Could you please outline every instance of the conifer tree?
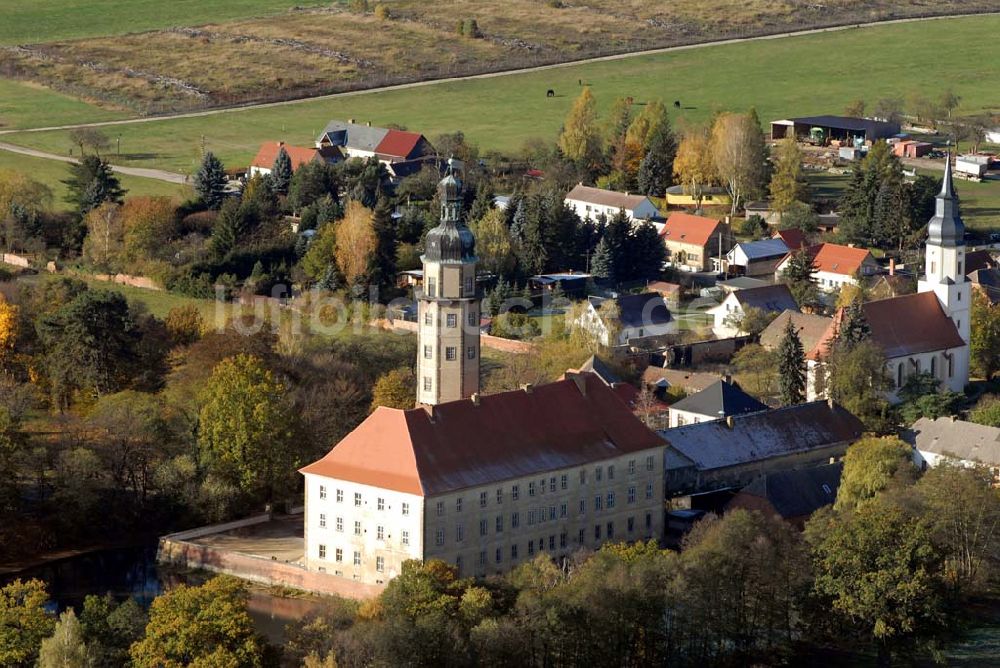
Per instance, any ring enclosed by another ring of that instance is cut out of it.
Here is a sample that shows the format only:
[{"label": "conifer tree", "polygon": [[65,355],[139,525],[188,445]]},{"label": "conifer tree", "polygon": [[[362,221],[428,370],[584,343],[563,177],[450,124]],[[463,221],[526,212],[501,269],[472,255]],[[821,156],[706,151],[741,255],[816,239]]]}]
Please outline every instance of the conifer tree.
[{"label": "conifer tree", "polygon": [[292,177],[293,171],[291,160],[283,145],[279,150],[272,167],[271,173],[272,183],[275,191],[287,194]]},{"label": "conifer tree", "polygon": [[194,178],[194,188],[201,202],[210,209],[219,209],[225,199],[225,188],[228,182],[223,163],[210,151],[205,153],[201,164]]},{"label": "conifer tree", "polygon": [[640,164],[637,179],[639,191],[647,195],[663,197],[667,188],[672,184],[673,168],[674,159],[677,152],[677,142],[668,120],[664,119],[657,127],[649,140],[645,156]]},{"label": "conifer tree", "polygon": [[851,349],[870,338],[871,334],[871,328],[865,315],[861,299],[856,299],[843,309],[841,323],[837,333],[836,345],[846,349]]},{"label": "conifer tree", "polygon": [[791,405],[801,403],[805,400],[806,379],[805,374],[805,357],[802,342],[790,317],[786,323],[783,336],[778,348],[779,383],[781,400],[784,405]]},{"label": "conifer tree", "polygon": [[384,198],[378,202],[373,214],[372,224],[376,239],[375,249],[370,259],[369,275],[371,283],[378,286],[380,290],[385,291],[391,289],[395,285],[396,263],[396,235],[391,213],[391,206],[388,200]]}]

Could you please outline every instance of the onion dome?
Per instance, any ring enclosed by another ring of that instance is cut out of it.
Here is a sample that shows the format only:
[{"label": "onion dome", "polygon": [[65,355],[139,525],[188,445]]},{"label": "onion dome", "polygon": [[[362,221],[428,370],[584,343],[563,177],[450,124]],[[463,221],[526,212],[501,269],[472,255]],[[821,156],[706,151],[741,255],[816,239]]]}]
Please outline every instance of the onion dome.
[{"label": "onion dome", "polygon": [[472,232],[461,219],[462,199],[462,183],[456,174],[458,162],[449,158],[447,173],[437,186],[441,203],[441,216],[439,224],[426,234],[424,261],[455,263],[475,262],[475,239]]}]

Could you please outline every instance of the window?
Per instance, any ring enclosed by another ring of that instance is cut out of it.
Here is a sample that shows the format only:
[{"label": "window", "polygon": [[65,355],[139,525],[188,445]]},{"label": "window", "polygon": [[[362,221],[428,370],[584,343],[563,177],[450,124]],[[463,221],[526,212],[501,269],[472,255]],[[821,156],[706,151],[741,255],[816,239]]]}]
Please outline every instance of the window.
[{"label": "window", "polygon": [[401,512],[403,516],[408,516],[409,514],[409,503],[405,502],[404,501],[401,505]]},{"label": "window", "polygon": [[651,513],[646,513],[645,516],[645,523],[646,529],[650,529],[652,525],[652,517]]},{"label": "window", "polygon": [[359,536],[362,534],[362,530],[361,523],[360,521],[355,521],[354,524],[354,535]]},{"label": "window", "polygon": [[498,546],[495,550],[495,560],[498,564],[502,562],[502,548]]},{"label": "window", "polygon": [[433,324],[433,318],[432,314],[429,310],[424,312],[424,325],[428,325],[428,326]]},{"label": "window", "polygon": [[485,566],[487,561],[486,552],[485,550],[481,550],[479,554],[479,565],[481,566]]},{"label": "window", "polygon": [[561,490],[568,490],[568,474],[562,474],[560,478],[560,486]]},{"label": "window", "polygon": [[529,510],[528,515],[528,525],[530,526],[536,523],[536,511],[534,510]]},{"label": "window", "polygon": [[518,557],[518,548],[517,544],[512,544],[511,547],[511,559],[515,561]]},{"label": "window", "polygon": [[516,485],[512,485],[512,489],[511,491],[512,495],[512,499],[516,501],[517,500],[519,499],[519,485],[514,484]]},{"label": "window", "polygon": [[497,488],[495,493],[496,495],[496,503],[498,504],[502,504],[503,502],[503,489],[501,488]]},{"label": "window", "polygon": [[342,563],[343,559],[343,549],[341,548],[336,548],[335,551],[335,561],[338,563]]},{"label": "window", "polygon": [[486,536],[488,533],[488,524],[486,519],[480,519],[480,536]]},{"label": "window", "polygon": [[586,511],[586,505],[585,500],[581,499],[579,502],[579,515],[584,515]]},{"label": "window", "polygon": [[462,572],[463,564],[463,560],[461,555],[457,555],[455,560],[455,564],[460,573]]},{"label": "window", "polygon": [[354,493],[354,506],[359,508],[362,504],[362,498],[361,493]]},{"label": "window", "polygon": [[405,546],[409,544],[409,530],[401,530],[401,544]]},{"label": "window", "polygon": [[457,327],[457,314],[451,313],[446,315],[446,326],[449,328],[453,328]]},{"label": "window", "polygon": [[462,504],[463,500],[462,497],[457,497],[455,503],[455,512],[457,513],[461,513],[462,511]]},{"label": "window", "polygon": [[545,550],[544,543],[544,538],[539,538],[538,543],[538,549],[540,552]]},{"label": "window", "polygon": [[337,489],[336,492],[336,502],[338,503],[342,503],[343,501],[344,494],[342,489]]},{"label": "window", "polygon": [[564,519],[568,517],[568,508],[567,503],[563,503],[560,505],[559,516]]},{"label": "window", "polygon": [[529,482],[528,487],[528,493],[529,497],[534,497],[535,495],[535,483],[533,482]]},{"label": "window", "polygon": [[937,372],[936,356],[931,358],[930,369],[930,374],[936,378]]},{"label": "window", "polygon": [[378,496],[377,501],[377,510],[380,511],[384,511],[385,509],[385,502],[384,498]]},{"label": "window", "polygon": [[627,532],[631,534],[634,530],[634,517],[628,517],[627,520]]},{"label": "window", "polygon": [[601,467],[597,467],[595,470],[595,481],[598,482],[602,481],[602,476],[603,472]]},{"label": "window", "polygon": [[384,526],[380,525],[377,525],[377,534],[376,536],[377,540],[384,540]]},{"label": "window", "polygon": [[436,297],[436,277],[428,277],[426,283],[427,281],[427,295],[430,297]]},{"label": "window", "polygon": [[319,516],[319,527],[321,528],[325,528],[326,526],[326,515],[322,513]]},{"label": "window", "polygon": [[607,469],[607,476],[608,480],[613,480],[614,478],[614,467],[613,465],[609,465]]},{"label": "window", "polygon": [[527,546],[528,550],[528,554],[529,556],[533,555],[535,551],[534,548],[534,542],[530,540],[529,539]]},{"label": "window", "polygon": [[326,492],[326,488],[324,485],[320,485],[319,488],[319,498],[322,499],[326,499],[327,495]]},{"label": "window", "polygon": [[646,470],[651,471],[654,469],[654,455],[650,455],[646,457]]},{"label": "window", "polygon": [[904,367],[903,363],[899,363],[897,369],[897,379],[896,384],[897,388],[901,388],[904,383]]},{"label": "window", "polygon": [[556,479],[554,476],[550,478],[549,483],[549,491],[554,493],[556,490]]},{"label": "window", "polygon": [[615,502],[615,494],[613,491],[607,493],[606,506],[609,510],[610,509],[614,508]]},{"label": "window", "polygon": [[565,532],[560,534],[559,539],[560,548],[566,548],[567,544],[567,535]]},{"label": "window", "polygon": [[496,533],[503,533],[503,515],[497,515],[495,522],[495,529]]},{"label": "window", "polygon": [[608,522],[606,528],[606,536],[610,541],[614,536],[614,522]]},{"label": "window", "polygon": [[636,499],[636,490],[635,486],[629,486],[627,494],[627,502],[630,504],[635,503]]},{"label": "window", "polygon": [[587,484],[586,483],[586,471],[582,469],[581,469],[579,473],[579,481],[581,485]]},{"label": "window", "polygon": [[488,500],[488,493],[485,491],[481,491],[480,496],[479,503],[480,507],[486,507]]},{"label": "window", "polygon": [[477,314],[473,311],[469,311],[467,319],[468,325],[471,327],[475,327],[477,324]]},{"label": "window", "polygon": [[430,391],[432,388],[432,382],[431,377],[427,376],[423,376],[423,391]]},{"label": "window", "polygon": [[596,540],[600,540],[601,536],[601,527],[599,524],[594,526],[594,539]]},{"label": "window", "polygon": [[465,278],[465,292],[468,294],[474,292],[474,278],[470,276]]},{"label": "window", "polygon": [[954,367],[954,355],[948,357],[948,376],[949,378],[953,377]]},{"label": "window", "polygon": [[555,535],[550,535],[548,540],[549,550],[554,552],[555,548]]},{"label": "window", "polygon": [[603,506],[603,498],[600,494],[594,497],[594,511],[598,511],[602,510]]},{"label": "window", "polygon": [[440,546],[444,545],[445,534],[444,529],[438,528],[435,533],[435,545]]},{"label": "window", "polygon": [[511,515],[511,528],[514,529],[518,528],[519,524],[519,513],[514,511]]},{"label": "window", "polygon": [[326,545],[322,544],[321,543],[318,547],[318,556],[321,560],[326,558]]},{"label": "window", "polygon": [[460,542],[464,541],[464,524],[456,524],[456,541]]},{"label": "window", "polygon": [[539,482],[539,490],[540,494],[544,494],[546,490],[546,483],[545,479],[541,479]]},{"label": "window", "polygon": [[585,541],[585,535],[586,537],[585,529],[579,529],[578,534],[578,538],[577,542],[579,545],[583,545]]},{"label": "window", "polygon": [[636,463],[634,459],[630,459],[628,463],[628,471],[629,475],[634,475],[636,471]]},{"label": "window", "polygon": [[353,562],[354,566],[360,566],[361,564],[361,553],[358,551],[354,551],[353,554]]},{"label": "window", "polygon": [[384,572],[384,558],[380,556],[376,556],[376,572]]},{"label": "window", "polygon": [[446,361],[455,361],[457,358],[457,351],[456,347],[446,347]]},{"label": "window", "polygon": [[432,359],[432,351],[433,349],[431,345],[424,345],[423,351],[423,355],[425,359]]},{"label": "window", "polygon": [[647,500],[653,498],[653,483],[651,482],[647,483],[645,497]]},{"label": "window", "polygon": [[437,516],[443,516],[445,511],[444,508],[444,502],[439,500],[436,504],[436,512]]},{"label": "window", "polygon": [[341,517],[337,517],[336,520],[336,531],[339,532],[343,532],[343,518]]},{"label": "window", "polygon": [[550,506],[549,509],[549,519],[553,521],[556,519],[556,507],[554,506]]}]

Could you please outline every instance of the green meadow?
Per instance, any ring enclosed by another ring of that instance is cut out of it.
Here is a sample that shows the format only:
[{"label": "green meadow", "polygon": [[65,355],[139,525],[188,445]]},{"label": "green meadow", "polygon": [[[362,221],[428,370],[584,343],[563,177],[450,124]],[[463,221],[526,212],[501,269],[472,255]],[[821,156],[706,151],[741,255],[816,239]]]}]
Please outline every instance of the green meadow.
[{"label": "green meadow", "polygon": [[37,85],[0,78],[0,130],[6,130],[119,120],[129,117],[128,113],[93,105],[70,96]]}]

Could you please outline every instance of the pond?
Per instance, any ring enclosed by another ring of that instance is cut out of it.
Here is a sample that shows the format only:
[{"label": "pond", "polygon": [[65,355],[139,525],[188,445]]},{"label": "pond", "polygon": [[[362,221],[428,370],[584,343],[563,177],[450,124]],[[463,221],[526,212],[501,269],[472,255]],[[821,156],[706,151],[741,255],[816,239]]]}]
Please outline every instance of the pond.
[{"label": "pond", "polygon": [[[156,596],[180,584],[197,585],[212,577],[211,573],[183,570],[155,563],[156,545],[149,545],[141,547],[106,549],[79,555],[25,570],[15,575],[6,576],[3,580],[36,578],[46,582],[53,609],[60,610],[70,606],[80,610],[86,596],[110,594],[120,600],[131,597],[146,609]],[[292,598],[276,596],[263,587],[251,586],[249,592],[248,611],[260,633],[274,644],[283,643],[285,626],[298,620],[320,605],[321,598],[313,597]]]}]

